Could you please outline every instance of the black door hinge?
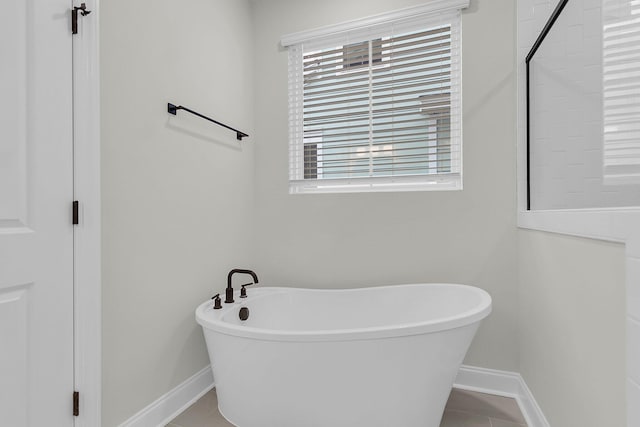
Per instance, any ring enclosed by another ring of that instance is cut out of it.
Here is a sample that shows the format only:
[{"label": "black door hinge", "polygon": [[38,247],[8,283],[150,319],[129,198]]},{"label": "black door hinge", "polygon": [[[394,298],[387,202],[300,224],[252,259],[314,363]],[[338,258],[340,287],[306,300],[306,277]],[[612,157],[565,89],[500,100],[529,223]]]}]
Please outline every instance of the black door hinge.
[{"label": "black door hinge", "polygon": [[79,223],[79,202],[77,201],[73,201],[72,214],[72,224],[74,225],[78,225]]},{"label": "black door hinge", "polygon": [[78,391],[74,391],[73,396],[73,416],[79,416],[79,393]]},{"label": "black door hinge", "polygon": [[92,12],[86,9],[86,4],[82,2],[80,7],[75,7],[71,10],[72,18],[72,34],[77,34],[78,32],[78,10],[82,16],[86,16]]}]

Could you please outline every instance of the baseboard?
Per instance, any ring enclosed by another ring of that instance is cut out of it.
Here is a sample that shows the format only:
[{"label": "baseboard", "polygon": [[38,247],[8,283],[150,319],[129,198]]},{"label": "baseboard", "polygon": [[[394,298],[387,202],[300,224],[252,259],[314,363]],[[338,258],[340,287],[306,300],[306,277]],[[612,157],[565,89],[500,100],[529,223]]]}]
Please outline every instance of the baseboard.
[{"label": "baseboard", "polygon": [[522,412],[528,427],[550,427],[548,422],[528,387],[519,373],[504,371],[475,367],[463,365],[458,372],[454,386],[456,388],[515,398]]},{"label": "baseboard", "polygon": [[214,386],[211,367],[209,365],[140,411],[118,427],[148,427],[152,426],[163,427],[194,403]]},{"label": "baseboard", "polygon": [[[454,384],[455,388],[515,398],[529,427],[550,427],[545,417],[523,379],[518,373],[463,365],[459,371]],[[123,423],[118,427],[147,427],[152,426],[163,427],[214,387],[211,367],[207,366],[184,382],[155,401]]]}]

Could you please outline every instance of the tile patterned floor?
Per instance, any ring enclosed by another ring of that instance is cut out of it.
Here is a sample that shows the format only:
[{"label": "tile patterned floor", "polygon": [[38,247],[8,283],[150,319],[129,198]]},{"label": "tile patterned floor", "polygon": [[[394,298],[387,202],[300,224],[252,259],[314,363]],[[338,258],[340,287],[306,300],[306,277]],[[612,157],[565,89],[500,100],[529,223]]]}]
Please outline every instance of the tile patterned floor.
[{"label": "tile patterned floor", "polygon": [[[526,427],[526,423],[514,399],[480,393],[454,389],[450,395],[440,427]],[[184,412],[169,423],[166,427],[234,427],[227,421],[219,414],[217,407],[217,398],[214,389],[205,395]]]}]

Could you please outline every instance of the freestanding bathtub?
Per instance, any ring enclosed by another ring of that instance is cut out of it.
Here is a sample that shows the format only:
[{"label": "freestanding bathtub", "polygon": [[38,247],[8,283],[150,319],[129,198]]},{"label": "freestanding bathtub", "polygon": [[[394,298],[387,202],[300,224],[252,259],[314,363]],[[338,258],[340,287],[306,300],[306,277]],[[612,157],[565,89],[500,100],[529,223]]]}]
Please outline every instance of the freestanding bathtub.
[{"label": "freestanding bathtub", "polygon": [[[197,307],[196,318],[203,328],[214,376],[220,413],[237,427],[438,427],[455,377],[481,320],[491,312],[491,297],[485,291],[471,286],[448,284],[415,284],[340,290],[325,290],[273,287],[250,288],[246,299],[235,296],[236,302],[214,311],[212,300]],[[249,319],[241,321],[238,314],[243,306],[249,309]]]}]

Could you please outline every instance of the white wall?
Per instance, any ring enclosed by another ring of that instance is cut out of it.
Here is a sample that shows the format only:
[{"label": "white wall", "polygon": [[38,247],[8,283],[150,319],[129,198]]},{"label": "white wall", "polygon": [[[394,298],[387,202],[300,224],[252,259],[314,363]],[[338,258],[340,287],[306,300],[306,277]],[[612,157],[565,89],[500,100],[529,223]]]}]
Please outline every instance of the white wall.
[{"label": "white wall", "polygon": [[[201,330],[194,320],[194,307],[226,286],[226,273],[233,267],[249,267],[253,186],[252,30],[249,3],[243,0],[137,1],[110,0],[101,3],[101,59],[103,255],[103,427],[114,427],[209,364]],[[167,115],[166,105],[168,101],[195,109],[249,133],[251,137],[239,145],[233,133],[180,111],[176,117]]]},{"label": "white wall", "polygon": [[520,357],[519,370],[543,411],[551,426],[574,427],[626,427],[625,370],[625,302],[624,245],[536,231],[520,230],[518,250],[519,280],[519,341]]},{"label": "white wall", "polygon": [[515,8],[513,0],[473,0],[462,17],[464,153],[464,190],[457,192],[422,192],[404,193],[288,195],[287,52],[278,45],[281,35],[419,4],[419,0],[329,0],[320,2],[309,0],[256,1],[253,6],[256,73],[254,83],[256,90],[256,206],[255,227],[256,268],[265,283],[317,287],[350,287],[418,282],[456,282],[476,285],[489,291],[494,299],[494,311],[482,326],[469,352],[466,364],[517,371],[516,329],[517,297],[515,203]]}]

